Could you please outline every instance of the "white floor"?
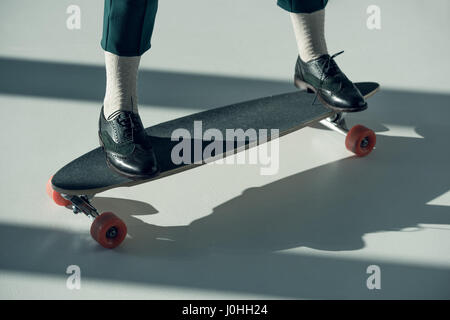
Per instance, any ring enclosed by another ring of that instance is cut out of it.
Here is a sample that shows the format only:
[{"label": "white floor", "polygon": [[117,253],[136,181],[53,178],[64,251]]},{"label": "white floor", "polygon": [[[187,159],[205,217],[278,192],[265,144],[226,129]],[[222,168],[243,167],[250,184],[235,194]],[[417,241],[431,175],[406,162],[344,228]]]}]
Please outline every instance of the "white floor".
[{"label": "white floor", "polygon": [[[327,32],[330,51],[347,50],[337,61],[353,81],[372,80],[381,82],[383,90],[370,100],[370,110],[348,117],[351,124],[361,123],[377,131],[377,149],[367,158],[357,159],[344,149],[344,137],[315,125],[280,139],[280,170],[275,176],[261,176],[257,165],[218,165],[214,163],[151,183],[104,192],[94,202],[101,211],[113,211],[126,221],[130,234],[122,246],[114,251],[101,249],[89,236],[90,220],[51,203],[44,190],[48,178],[63,165],[97,145],[96,126],[105,82],[100,46],[102,2],[81,1],[39,2],[6,0],[0,6],[0,108],[2,112],[0,172],[0,299],[23,298],[251,299],[283,298],[294,299],[346,298],[450,298],[450,194],[449,147],[450,92],[447,32],[450,28],[448,1],[436,1],[433,8],[418,1],[360,1],[331,1],[328,11]],[[147,126],[205,109],[251,98],[293,90],[291,79],[296,47],[287,15],[269,1],[203,1],[177,9],[173,4],[161,3],[151,52],[143,58],[140,79],[141,116]],[[66,30],[66,7],[77,3],[82,9],[82,30]],[[381,8],[382,30],[368,30],[365,26],[367,5],[376,3]],[[72,264],[81,268],[81,290],[68,290],[66,268]],[[381,273],[381,290],[367,289],[368,266],[378,265]]]}]

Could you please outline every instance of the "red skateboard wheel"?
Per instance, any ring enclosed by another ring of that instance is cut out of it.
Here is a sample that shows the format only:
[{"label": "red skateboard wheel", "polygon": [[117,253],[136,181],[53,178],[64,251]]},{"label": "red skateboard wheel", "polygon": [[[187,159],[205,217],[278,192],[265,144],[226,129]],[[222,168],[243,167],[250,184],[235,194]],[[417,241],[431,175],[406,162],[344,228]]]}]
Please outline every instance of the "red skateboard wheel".
[{"label": "red skateboard wheel", "polygon": [[124,222],[113,213],[111,212],[104,212],[94,220],[91,226],[90,231],[92,237],[102,246],[109,249],[113,249],[122,243],[126,236],[127,232],[127,228]]},{"label": "red skateboard wheel", "polygon": [[67,206],[71,204],[72,203],[68,200],[62,197],[60,193],[54,190],[53,189],[51,181],[53,176],[51,176],[46,185],[46,189],[47,193],[49,196],[54,202],[56,204],[60,206]]},{"label": "red skateboard wheel", "polygon": [[345,142],[346,148],[350,151],[354,153],[358,156],[361,157],[368,155],[373,149],[376,143],[376,135],[372,130],[365,127],[361,125],[356,125],[351,128],[347,134]]}]

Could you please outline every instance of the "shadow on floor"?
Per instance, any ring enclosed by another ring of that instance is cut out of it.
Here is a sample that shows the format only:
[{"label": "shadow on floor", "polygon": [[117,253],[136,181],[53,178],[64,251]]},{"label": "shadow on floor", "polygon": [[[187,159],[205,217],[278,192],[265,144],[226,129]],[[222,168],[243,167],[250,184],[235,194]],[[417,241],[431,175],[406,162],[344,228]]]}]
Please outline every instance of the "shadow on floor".
[{"label": "shadow on floor", "polygon": [[[226,76],[213,76],[191,73],[182,73],[153,70],[140,70],[138,88],[140,106],[153,105],[171,107],[182,107],[203,110],[261,97],[296,90],[291,82]],[[0,58],[0,94],[7,94],[92,101],[102,103],[104,95],[106,82],[104,66],[96,66],[23,60],[8,58]]]},{"label": "shadow on floor", "polygon": [[[247,189],[239,196],[215,207],[210,214],[186,226],[168,227],[143,223],[137,216],[155,214],[159,210],[146,203],[97,197],[95,203],[101,211],[114,211],[128,223],[130,236],[117,251],[104,250],[91,240],[87,232],[82,235],[46,228],[0,224],[0,270],[40,273],[64,277],[68,264],[78,264],[87,278],[155,285],[204,289],[294,298],[450,298],[450,269],[426,266],[366,259],[351,260],[329,255],[324,257],[280,251],[300,247],[306,247],[324,251],[358,250],[365,247],[364,235],[385,231],[408,232],[405,228],[422,228],[422,224],[450,224],[450,207],[434,206],[426,204],[450,189],[450,150],[447,139],[450,135],[448,95],[384,90],[372,98],[369,111],[349,116],[349,122],[361,122],[379,131],[386,131],[390,126],[414,128],[415,137],[378,135],[377,149],[366,159],[349,158],[326,164],[276,181],[261,187]],[[223,83],[235,83],[233,79],[162,73],[172,80],[162,83],[157,94],[144,103],[161,104],[175,81],[180,89],[186,82],[196,86],[207,83],[211,97],[200,97],[203,91],[198,89],[189,99],[174,98],[168,105],[191,106],[199,100],[206,105],[219,94],[219,100],[230,98],[231,92],[222,93]],[[1,93],[24,94],[79,98],[77,93],[59,92],[53,95],[44,88],[36,90],[30,82],[25,87],[4,86],[5,78],[1,75]],[[376,292],[366,289],[366,268],[371,264],[378,264],[382,271],[382,290]],[[91,74],[98,79],[104,75],[100,68],[86,67],[80,71],[75,66],[73,72],[80,80]],[[245,91],[248,80],[251,94],[263,89],[265,83],[243,79],[240,88]],[[55,73],[70,71],[70,66],[64,64],[60,70],[57,66],[47,65],[49,79]],[[80,99],[92,99],[99,88],[91,92],[88,85],[81,89]]]}]

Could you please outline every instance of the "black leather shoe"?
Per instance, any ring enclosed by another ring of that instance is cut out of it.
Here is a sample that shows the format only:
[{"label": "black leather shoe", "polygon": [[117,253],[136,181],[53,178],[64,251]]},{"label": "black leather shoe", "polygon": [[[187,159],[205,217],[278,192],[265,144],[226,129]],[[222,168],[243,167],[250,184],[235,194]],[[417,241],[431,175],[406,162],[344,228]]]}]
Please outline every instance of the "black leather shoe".
[{"label": "black leather shoe", "polygon": [[150,178],[158,174],[158,168],[156,158],[150,141],[150,137],[146,134],[139,115],[133,113],[128,111],[120,111],[109,120],[105,119],[102,106],[99,122],[99,134],[100,144],[103,148],[106,154],[106,161],[109,167],[118,173],[132,179],[143,179]]},{"label": "black leather shoe", "polygon": [[294,81],[296,86],[302,89],[307,89],[311,92],[315,92],[320,101],[326,106],[335,111],[342,112],[355,112],[363,110],[367,108],[367,104],[364,98],[356,87],[345,75],[338,67],[333,58],[344,51],[342,51],[332,56],[326,54],[319,57],[308,62],[304,62],[299,56],[295,68],[295,74]]}]

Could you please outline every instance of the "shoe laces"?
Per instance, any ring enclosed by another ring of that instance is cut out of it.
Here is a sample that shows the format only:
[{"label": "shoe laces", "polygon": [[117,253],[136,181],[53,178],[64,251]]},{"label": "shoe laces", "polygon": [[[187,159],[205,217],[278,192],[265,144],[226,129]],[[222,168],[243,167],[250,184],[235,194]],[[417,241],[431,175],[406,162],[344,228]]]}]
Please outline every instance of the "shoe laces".
[{"label": "shoe laces", "polygon": [[117,117],[117,122],[121,127],[125,128],[123,131],[124,137],[129,140],[133,141],[134,139],[134,131],[135,125],[131,113],[122,113]]},{"label": "shoe laces", "polygon": [[[344,50],[341,51],[336,53],[328,57],[322,66],[322,73],[320,81],[320,85],[319,88],[322,88],[324,82],[329,75],[334,75],[338,69],[338,67],[334,60],[334,58],[343,53],[344,53]],[[315,103],[318,95],[318,90],[316,90],[316,91],[313,102],[311,103],[313,104]]]},{"label": "shoe laces", "polygon": [[328,57],[326,61],[322,67],[322,77],[326,76],[325,75],[325,74],[329,74],[330,72],[334,74],[334,73],[337,69],[337,65],[334,60],[334,58],[343,53],[345,51],[341,51],[339,52],[334,54]]}]

